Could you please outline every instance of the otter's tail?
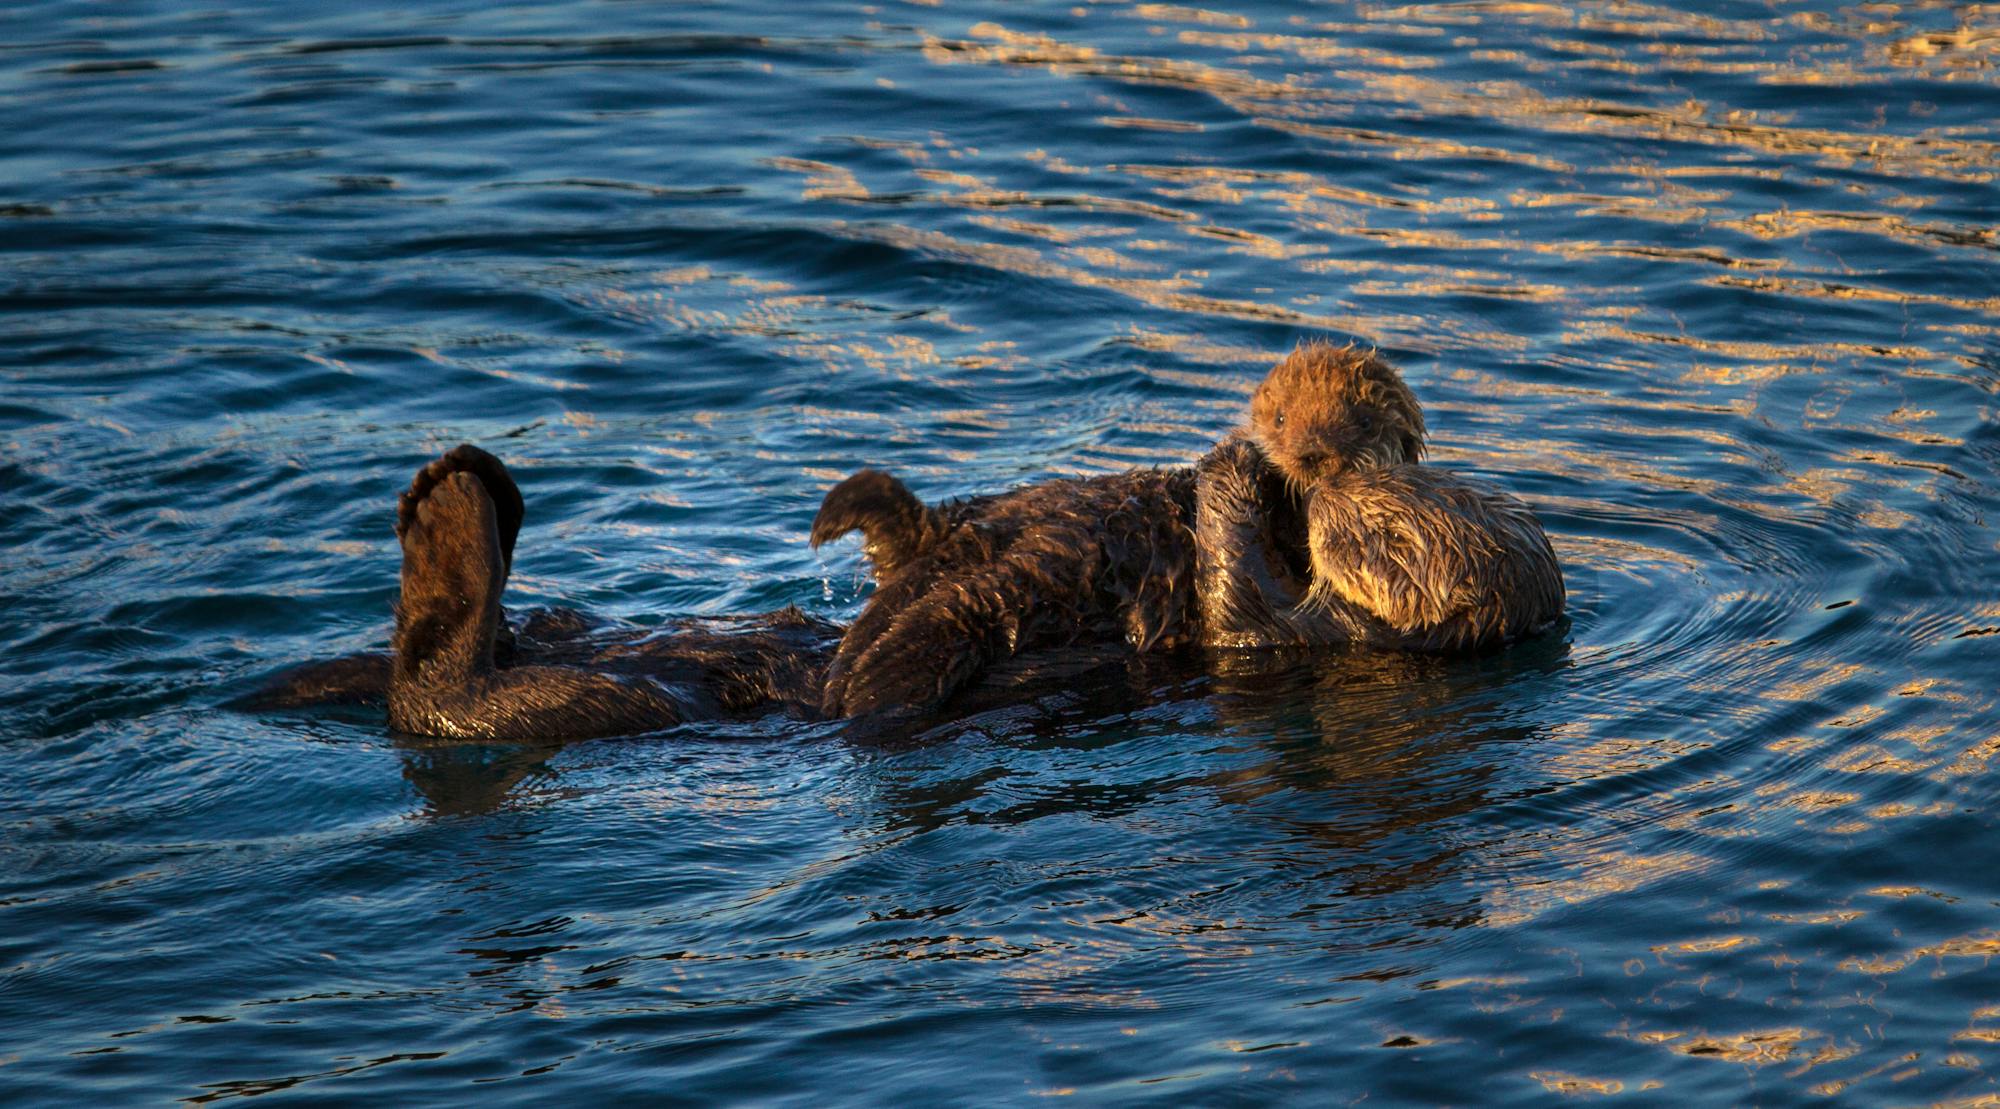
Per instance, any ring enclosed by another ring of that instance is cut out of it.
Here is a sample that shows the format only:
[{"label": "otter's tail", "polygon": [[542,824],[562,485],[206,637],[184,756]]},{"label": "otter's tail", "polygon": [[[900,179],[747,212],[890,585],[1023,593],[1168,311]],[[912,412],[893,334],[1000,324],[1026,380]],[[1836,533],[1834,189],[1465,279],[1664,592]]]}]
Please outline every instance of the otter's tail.
[{"label": "otter's tail", "polygon": [[829,490],[814,520],[809,537],[813,549],[858,529],[863,533],[865,552],[879,576],[889,575],[922,555],[943,531],[943,517],[917,499],[898,479],[884,472],[864,468]]}]

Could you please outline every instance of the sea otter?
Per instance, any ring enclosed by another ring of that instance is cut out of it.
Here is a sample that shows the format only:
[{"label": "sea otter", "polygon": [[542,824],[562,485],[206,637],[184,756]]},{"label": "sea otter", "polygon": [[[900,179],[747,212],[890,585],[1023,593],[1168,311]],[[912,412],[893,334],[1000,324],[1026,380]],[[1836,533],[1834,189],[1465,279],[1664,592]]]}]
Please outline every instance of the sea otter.
[{"label": "sea otter", "polygon": [[1494,488],[1414,464],[1423,456],[1426,431],[1421,409],[1392,366],[1359,348],[1308,342],[1275,367],[1254,396],[1248,432],[1227,439],[1195,466],[1045,482],[1008,493],[927,507],[888,474],[864,469],[829,490],[811,530],[814,547],[859,529],[880,585],[842,641],[827,675],[821,709],[834,716],[935,708],[996,659],[1033,647],[1119,636],[1137,651],[1178,644],[1231,647],[1363,645],[1426,651],[1476,650],[1543,629],[1560,617],[1563,594],[1559,569],[1538,524],[1524,505]]},{"label": "sea otter", "polygon": [[539,613],[510,629],[499,604],[526,506],[501,460],[470,444],[458,446],[419,470],[399,501],[395,527],[404,560],[389,657],[360,656],[307,666],[286,674],[254,700],[265,706],[386,699],[391,727],[413,734],[464,739],[572,739],[646,732],[689,720],[784,709],[806,716],[817,710],[823,676],[842,629],[792,608],[750,617],[682,621],[660,629],[600,626],[566,609]]},{"label": "sea otter", "polygon": [[1420,406],[1395,369],[1370,351],[1315,342],[1302,346],[1272,370],[1253,395],[1247,429],[1227,439],[1198,465],[1198,591],[1203,643],[1213,646],[1256,647],[1343,644],[1431,652],[1475,652],[1546,630],[1561,618],[1565,599],[1561,570],[1544,532],[1526,504],[1493,486],[1420,464],[1428,432]]},{"label": "sea otter", "polygon": [[1131,648],[1361,645],[1448,652],[1494,646],[1551,625],[1562,614],[1562,579],[1545,537],[1524,505],[1493,488],[1419,465],[1426,432],[1421,409],[1392,367],[1364,351],[1309,343],[1280,363],[1255,394],[1248,429],[1224,441],[1197,465],[1043,483],[1004,494],[927,507],[890,475],[864,470],[830,490],[811,528],[814,547],[860,528],[881,585],[849,630],[792,610],[730,620],[686,621],[660,632],[595,629],[577,613],[541,613],[511,630],[499,605],[525,507],[500,460],[466,444],[421,469],[399,502],[397,528],[405,561],[391,657],[341,659],[296,670],[266,691],[265,705],[387,698],[392,725],[419,734],[472,738],[575,738],[646,731],[690,719],[784,707],[802,715],[857,716],[931,711],[1005,659],[1040,648],[1125,642]]},{"label": "sea otter", "polygon": [[[524,500],[501,460],[471,445],[461,445],[421,468],[399,500],[395,529],[404,558],[390,653],[368,653],[292,667],[238,703],[253,709],[285,709],[336,703],[387,704],[390,725],[407,734],[445,738],[563,740],[638,733],[689,721],[784,712],[803,719],[820,716],[823,680],[844,629],[791,608],[761,615],[678,621],[658,629],[606,626],[568,609],[543,610],[512,623],[499,603],[525,512]],[[981,671],[977,697],[1004,704],[1118,662],[1098,638],[1087,638],[1072,652],[1042,652]]]}]

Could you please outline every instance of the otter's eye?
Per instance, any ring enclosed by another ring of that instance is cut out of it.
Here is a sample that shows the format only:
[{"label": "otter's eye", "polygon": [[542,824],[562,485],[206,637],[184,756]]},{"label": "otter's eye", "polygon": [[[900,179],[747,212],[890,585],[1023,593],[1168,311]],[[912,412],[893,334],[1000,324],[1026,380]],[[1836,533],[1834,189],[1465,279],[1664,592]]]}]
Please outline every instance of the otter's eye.
[{"label": "otter's eye", "polygon": [[1364,412],[1357,415],[1356,422],[1359,428],[1363,431],[1372,430],[1374,422],[1372,415]]},{"label": "otter's eye", "polygon": [[1274,417],[1274,427],[1283,427],[1285,422],[1285,416],[1283,412],[1277,412]]}]

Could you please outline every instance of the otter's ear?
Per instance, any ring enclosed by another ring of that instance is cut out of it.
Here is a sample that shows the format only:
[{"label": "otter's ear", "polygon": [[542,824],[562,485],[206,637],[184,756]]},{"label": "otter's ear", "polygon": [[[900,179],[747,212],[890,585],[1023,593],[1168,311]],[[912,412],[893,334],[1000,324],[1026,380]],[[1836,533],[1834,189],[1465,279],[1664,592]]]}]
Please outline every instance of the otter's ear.
[{"label": "otter's ear", "polygon": [[1421,437],[1413,434],[1407,434],[1402,437],[1403,452],[1405,459],[1409,462],[1418,462],[1425,456],[1425,445]]}]

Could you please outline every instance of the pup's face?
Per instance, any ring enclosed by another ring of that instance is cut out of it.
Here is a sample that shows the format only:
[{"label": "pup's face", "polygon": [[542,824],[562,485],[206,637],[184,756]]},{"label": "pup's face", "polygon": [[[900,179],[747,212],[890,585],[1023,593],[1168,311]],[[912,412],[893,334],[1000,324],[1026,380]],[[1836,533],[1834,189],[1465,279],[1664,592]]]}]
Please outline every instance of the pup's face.
[{"label": "pup's face", "polygon": [[1311,342],[1300,347],[1273,369],[1252,397],[1249,434],[1296,491],[1352,470],[1374,469],[1418,460],[1424,455],[1425,423],[1416,399],[1394,369],[1368,351]]}]

